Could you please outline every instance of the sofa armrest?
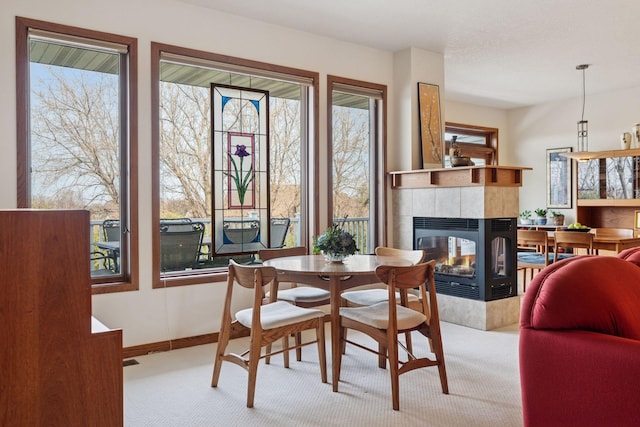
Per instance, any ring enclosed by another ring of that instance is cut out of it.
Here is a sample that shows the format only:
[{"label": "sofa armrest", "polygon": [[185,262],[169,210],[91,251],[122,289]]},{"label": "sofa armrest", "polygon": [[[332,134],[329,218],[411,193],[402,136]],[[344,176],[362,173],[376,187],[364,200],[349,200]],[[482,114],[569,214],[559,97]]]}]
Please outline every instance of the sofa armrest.
[{"label": "sofa armrest", "polygon": [[622,426],[640,426],[640,341],[599,333],[577,330],[537,330],[529,328],[520,328],[520,368],[522,392],[524,426],[558,426],[562,425],[597,426],[609,425]]}]

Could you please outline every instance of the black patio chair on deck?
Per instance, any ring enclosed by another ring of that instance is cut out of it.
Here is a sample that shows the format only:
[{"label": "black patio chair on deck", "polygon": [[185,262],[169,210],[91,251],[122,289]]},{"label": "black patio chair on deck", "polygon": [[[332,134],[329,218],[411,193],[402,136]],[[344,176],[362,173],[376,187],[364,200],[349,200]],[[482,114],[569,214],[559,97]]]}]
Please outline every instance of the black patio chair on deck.
[{"label": "black patio chair on deck", "polygon": [[200,255],[202,242],[204,231],[204,224],[201,222],[193,222],[177,224],[168,224],[161,222],[160,231],[161,253],[161,272],[174,271],[178,271],[197,268]]}]

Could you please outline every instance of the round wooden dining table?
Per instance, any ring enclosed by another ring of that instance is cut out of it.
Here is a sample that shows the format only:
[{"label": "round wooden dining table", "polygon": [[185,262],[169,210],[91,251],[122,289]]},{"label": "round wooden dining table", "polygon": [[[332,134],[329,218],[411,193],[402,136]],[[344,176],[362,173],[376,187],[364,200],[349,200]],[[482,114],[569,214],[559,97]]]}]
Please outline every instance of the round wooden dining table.
[{"label": "round wooden dining table", "polygon": [[380,282],[375,273],[376,267],[380,265],[403,266],[411,265],[410,261],[397,257],[369,255],[354,255],[350,256],[342,262],[329,262],[321,255],[304,255],[270,259],[264,262],[263,265],[274,267],[278,273],[278,281],[300,283],[325,289],[330,291],[330,298],[332,380],[333,391],[338,391],[338,383],[340,340],[340,323],[339,310],[341,303],[340,295],[342,291],[358,286]]}]

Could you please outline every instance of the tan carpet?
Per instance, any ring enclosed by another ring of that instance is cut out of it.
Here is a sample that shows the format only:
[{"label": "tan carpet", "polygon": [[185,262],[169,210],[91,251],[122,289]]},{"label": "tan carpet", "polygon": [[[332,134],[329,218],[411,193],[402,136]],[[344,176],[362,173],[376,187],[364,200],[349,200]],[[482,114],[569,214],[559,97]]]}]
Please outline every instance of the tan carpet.
[{"label": "tan carpet", "polygon": [[[283,368],[281,356],[275,357],[270,365],[259,365],[254,409],[246,408],[247,373],[235,365],[225,362],[217,389],[210,387],[215,344],[165,352],[135,358],[141,364],[125,367],[125,425],[130,427],[153,426],[368,426],[458,426],[462,427],[489,426],[522,426],[522,414],[517,354],[518,330],[516,325],[492,331],[482,331],[443,322],[442,328],[450,395],[442,395],[436,367],[421,369],[401,376],[400,412],[392,411],[388,370],[378,369],[376,356],[351,346],[343,358],[342,376],[338,393],[332,393],[330,384],[321,383],[314,346],[304,347],[302,362],[296,362],[294,356],[289,370]],[[428,352],[428,343],[415,337],[413,345]],[[350,336],[364,343],[368,338],[351,332]],[[239,340],[231,344],[240,350]]]}]

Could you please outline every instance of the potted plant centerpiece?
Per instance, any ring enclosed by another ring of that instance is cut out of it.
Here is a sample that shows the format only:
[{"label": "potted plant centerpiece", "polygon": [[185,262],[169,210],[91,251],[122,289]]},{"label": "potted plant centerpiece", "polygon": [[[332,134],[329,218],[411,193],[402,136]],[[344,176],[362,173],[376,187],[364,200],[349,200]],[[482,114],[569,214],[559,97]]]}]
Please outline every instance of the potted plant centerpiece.
[{"label": "potted plant centerpiece", "polygon": [[555,211],[550,211],[550,212],[554,225],[562,226],[564,224],[565,216],[565,215],[559,212]]},{"label": "potted plant centerpiece", "polygon": [[523,225],[531,225],[533,221],[532,218],[532,214],[530,210],[524,210],[519,214],[520,222]]},{"label": "potted plant centerpiece", "polygon": [[539,208],[534,211],[537,217],[536,220],[536,224],[539,225],[546,225],[547,221],[547,210],[542,208]]},{"label": "potted plant centerpiece", "polygon": [[354,237],[337,224],[335,223],[325,231],[326,232],[316,238],[314,244],[314,253],[322,253],[327,261],[334,262],[341,262],[347,257],[357,252],[358,250]]}]

